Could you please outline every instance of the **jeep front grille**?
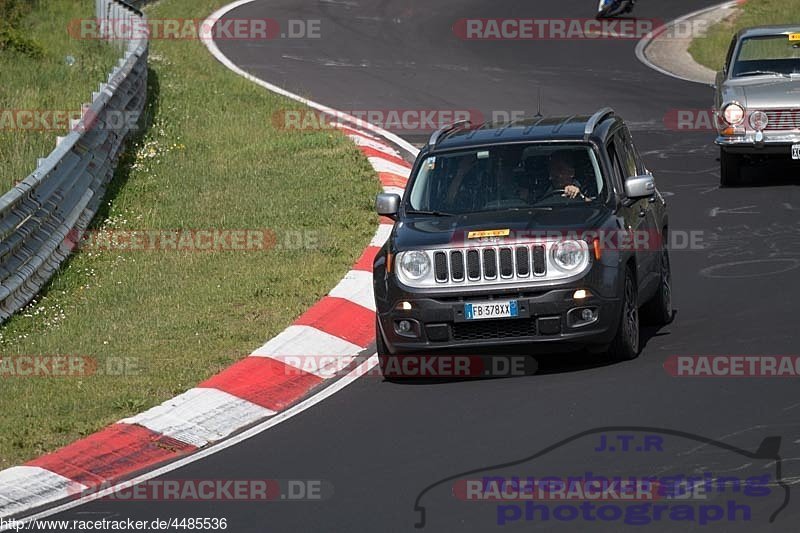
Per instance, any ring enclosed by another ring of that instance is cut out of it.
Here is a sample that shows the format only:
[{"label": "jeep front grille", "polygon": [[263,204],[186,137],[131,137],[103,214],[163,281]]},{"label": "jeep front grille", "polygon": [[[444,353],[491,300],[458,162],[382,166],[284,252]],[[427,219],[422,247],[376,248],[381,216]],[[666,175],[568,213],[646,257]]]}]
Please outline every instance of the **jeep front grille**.
[{"label": "jeep front grille", "polygon": [[[545,246],[541,244],[528,245],[498,246],[467,250],[465,254],[462,250],[438,251],[434,252],[434,275],[437,282],[442,283],[465,281],[465,271],[467,275],[467,282],[476,282],[502,280],[531,279],[531,271],[534,277],[544,277],[547,272],[545,253]],[[463,261],[466,255],[466,265]]]}]

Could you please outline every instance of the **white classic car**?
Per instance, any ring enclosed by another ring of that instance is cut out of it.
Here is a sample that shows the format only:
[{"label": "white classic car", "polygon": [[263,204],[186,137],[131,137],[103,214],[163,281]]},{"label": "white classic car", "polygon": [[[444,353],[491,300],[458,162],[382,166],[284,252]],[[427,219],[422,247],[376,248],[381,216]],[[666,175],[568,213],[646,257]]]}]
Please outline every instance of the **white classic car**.
[{"label": "white classic car", "polygon": [[740,182],[742,165],[755,158],[777,157],[796,160],[800,166],[800,26],[767,26],[747,28],[737,33],[732,40],[723,69],[716,74],[714,112],[719,135],[715,143],[720,146],[721,187],[735,186]]}]

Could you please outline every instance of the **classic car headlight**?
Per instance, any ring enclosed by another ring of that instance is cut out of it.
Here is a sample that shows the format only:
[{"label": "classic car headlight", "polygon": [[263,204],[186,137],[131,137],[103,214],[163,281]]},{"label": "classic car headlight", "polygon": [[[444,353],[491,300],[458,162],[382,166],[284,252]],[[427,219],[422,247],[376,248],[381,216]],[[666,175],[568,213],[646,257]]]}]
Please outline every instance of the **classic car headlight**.
[{"label": "classic car headlight", "polygon": [[552,258],[557,268],[566,271],[573,271],[584,265],[588,260],[588,246],[585,242],[573,240],[566,240],[555,243],[551,250]]},{"label": "classic car headlight", "polygon": [[749,121],[750,125],[754,130],[759,131],[763,131],[767,126],[769,122],[768,116],[765,112],[761,111],[754,111],[750,116]]},{"label": "classic car headlight", "polygon": [[425,277],[431,271],[431,263],[427,254],[420,251],[410,251],[399,254],[398,261],[400,273],[410,280],[419,280]]},{"label": "classic car headlight", "polygon": [[743,107],[737,103],[730,103],[723,108],[722,113],[723,118],[728,124],[733,125],[737,125],[741,123],[744,119],[745,111]]}]

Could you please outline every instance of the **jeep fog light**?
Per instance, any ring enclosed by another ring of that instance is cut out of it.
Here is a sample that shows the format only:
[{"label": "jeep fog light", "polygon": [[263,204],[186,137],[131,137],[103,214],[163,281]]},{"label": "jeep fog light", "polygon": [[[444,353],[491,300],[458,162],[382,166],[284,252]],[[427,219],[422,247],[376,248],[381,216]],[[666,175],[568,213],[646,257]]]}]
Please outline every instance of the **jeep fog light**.
[{"label": "jeep fog light", "polygon": [[568,313],[568,324],[574,328],[588,325],[597,321],[599,316],[599,310],[595,307],[589,307],[587,308],[577,308],[571,309]]}]

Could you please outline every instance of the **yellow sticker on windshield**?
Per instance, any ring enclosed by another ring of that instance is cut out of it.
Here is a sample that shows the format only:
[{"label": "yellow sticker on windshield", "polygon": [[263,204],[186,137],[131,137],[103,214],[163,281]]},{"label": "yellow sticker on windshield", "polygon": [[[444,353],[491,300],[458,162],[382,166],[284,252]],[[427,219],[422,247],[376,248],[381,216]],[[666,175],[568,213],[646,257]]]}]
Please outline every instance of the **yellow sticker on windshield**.
[{"label": "yellow sticker on windshield", "polygon": [[789,34],[789,41],[793,42],[798,41],[800,41],[800,33],[791,33],[793,34]]},{"label": "yellow sticker on windshield", "polygon": [[493,237],[502,237],[509,236],[510,233],[510,229],[500,229],[498,230],[494,230],[472,231],[468,232],[468,239],[478,238]]}]

